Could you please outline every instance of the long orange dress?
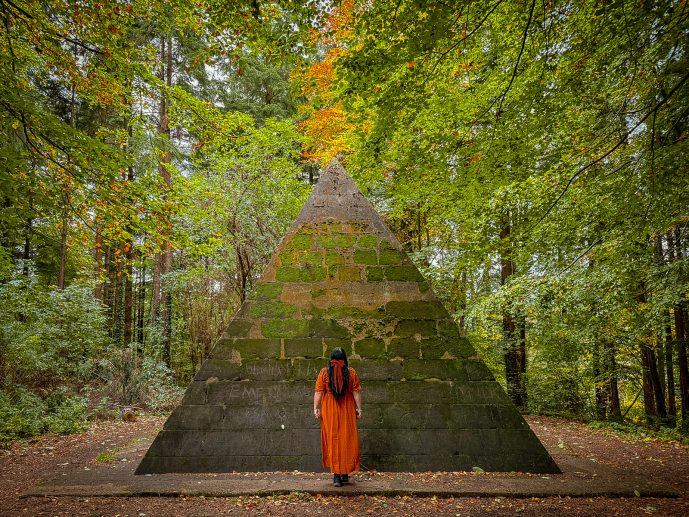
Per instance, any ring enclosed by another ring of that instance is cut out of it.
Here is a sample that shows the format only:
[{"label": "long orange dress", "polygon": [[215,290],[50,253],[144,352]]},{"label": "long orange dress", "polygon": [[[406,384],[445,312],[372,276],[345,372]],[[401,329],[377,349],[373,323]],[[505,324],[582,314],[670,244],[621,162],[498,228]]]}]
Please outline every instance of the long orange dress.
[{"label": "long orange dress", "polygon": [[349,386],[346,392],[337,400],[331,392],[329,385],[327,368],[323,368],[319,373],[314,390],[324,392],[321,404],[321,427],[322,461],[324,467],[329,467],[332,473],[347,474],[360,470],[360,453],[358,435],[356,423],[356,405],[352,391],[360,391],[360,381],[354,369],[349,367]]}]

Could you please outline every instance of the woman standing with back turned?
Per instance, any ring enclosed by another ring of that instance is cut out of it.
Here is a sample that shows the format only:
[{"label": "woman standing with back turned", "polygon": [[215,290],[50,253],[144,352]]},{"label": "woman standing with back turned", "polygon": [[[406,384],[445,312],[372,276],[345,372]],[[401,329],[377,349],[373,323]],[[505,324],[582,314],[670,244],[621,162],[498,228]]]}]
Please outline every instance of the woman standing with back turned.
[{"label": "woman standing with back turned", "polygon": [[321,438],[323,467],[329,467],[334,476],[334,485],[340,487],[343,482],[347,482],[349,473],[358,471],[360,466],[360,455],[356,419],[361,417],[361,396],[359,379],[354,369],[349,367],[345,351],[339,347],[332,350],[328,366],[320,371],[316,382],[314,398],[314,417],[321,420]]}]

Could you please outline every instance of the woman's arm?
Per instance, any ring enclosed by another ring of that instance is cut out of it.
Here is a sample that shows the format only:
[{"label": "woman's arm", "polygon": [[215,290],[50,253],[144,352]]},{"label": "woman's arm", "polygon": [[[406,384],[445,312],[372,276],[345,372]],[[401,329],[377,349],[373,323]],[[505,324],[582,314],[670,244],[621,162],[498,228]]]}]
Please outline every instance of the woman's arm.
[{"label": "woman's arm", "polygon": [[315,391],[314,394],[314,417],[317,419],[321,419],[320,406],[323,395],[323,392],[321,391]]},{"label": "woman's arm", "polygon": [[361,418],[362,414],[361,397],[361,392],[358,390],[352,392],[353,394],[356,406],[356,412],[357,418]]}]

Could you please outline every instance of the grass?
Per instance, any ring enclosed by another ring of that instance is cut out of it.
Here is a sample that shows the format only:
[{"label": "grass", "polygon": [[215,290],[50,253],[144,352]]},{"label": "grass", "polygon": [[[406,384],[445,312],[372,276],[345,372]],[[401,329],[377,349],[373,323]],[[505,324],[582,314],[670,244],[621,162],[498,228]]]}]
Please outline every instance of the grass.
[{"label": "grass", "polygon": [[118,447],[99,453],[94,460],[98,463],[105,464],[114,462],[116,456],[122,449]]}]

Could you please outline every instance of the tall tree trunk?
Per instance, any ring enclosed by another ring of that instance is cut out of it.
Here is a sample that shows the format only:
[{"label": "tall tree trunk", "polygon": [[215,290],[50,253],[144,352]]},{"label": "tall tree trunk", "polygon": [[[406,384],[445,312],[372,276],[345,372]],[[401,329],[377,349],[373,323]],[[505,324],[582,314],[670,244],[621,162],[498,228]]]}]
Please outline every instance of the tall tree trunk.
[{"label": "tall tree trunk", "polygon": [[[156,256],[156,262],[153,276],[151,314],[152,323],[162,323],[162,349],[163,359],[167,366],[171,366],[172,299],[171,291],[162,285],[162,277],[172,270],[172,248],[170,240],[172,233],[170,207],[169,201],[171,192],[172,184],[170,165],[172,161],[169,119],[169,110],[167,89],[161,89],[160,95],[158,136],[164,148],[161,153],[159,161],[158,171],[163,183],[163,194],[165,211],[162,215],[163,221],[163,228],[162,249]],[[160,47],[161,59],[161,77],[168,89],[172,84],[172,67],[173,63],[172,42],[172,35],[161,37]]]},{"label": "tall tree trunk", "polygon": [[605,355],[605,361],[607,373],[607,383],[608,381],[607,391],[609,395],[608,413],[611,420],[621,421],[622,417],[618,385],[617,366],[616,351],[614,343],[606,339],[602,342]]},{"label": "tall tree trunk", "polygon": [[[653,419],[657,417],[666,418],[665,404],[657,366],[657,361],[655,351],[650,344],[653,339],[649,336],[643,336],[639,342],[641,356],[642,370],[642,379],[645,413],[649,419]],[[640,282],[639,291],[637,297],[637,301],[641,304],[645,304],[647,300],[646,287],[644,282]]]},{"label": "tall tree trunk", "polygon": [[31,258],[31,246],[32,226],[33,220],[30,216],[26,221],[24,236],[24,244],[22,258],[23,261],[22,266],[22,274],[28,277],[29,273],[29,262]]},{"label": "tall tree trunk", "polygon": [[[516,406],[523,409],[525,407],[521,379],[520,354],[517,330],[514,318],[509,309],[504,308],[502,318],[503,340],[505,372],[507,387],[507,393]],[[500,233],[501,246],[500,257],[501,286],[504,286],[515,272],[515,267],[512,255],[512,246],[509,240],[511,229],[509,213],[503,221]]]},{"label": "tall tree trunk", "polygon": [[594,392],[595,394],[596,418],[603,420],[606,418],[606,405],[608,397],[605,389],[604,370],[600,349],[600,343],[596,341],[593,346],[592,363],[593,361]]},{"label": "tall tree trunk", "polygon": [[[675,326],[675,340],[677,352],[677,363],[679,374],[680,405],[682,418],[682,424],[685,429],[689,427],[689,368],[687,362],[687,339],[686,316],[683,304],[679,303],[673,307]],[[681,236],[679,228],[675,228],[670,255],[671,260],[681,260],[683,256],[681,244]]]},{"label": "tall tree trunk", "polygon": [[65,191],[63,197],[63,207],[61,219],[61,230],[60,235],[61,235],[59,255],[59,270],[57,286],[58,290],[63,290],[65,287],[66,265],[67,253],[67,243],[69,219],[69,192]]},{"label": "tall tree trunk", "polygon": [[675,421],[677,412],[676,408],[675,393],[674,363],[673,358],[673,347],[674,345],[672,337],[671,328],[667,313],[665,316],[664,342],[665,362],[667,385],[667,406],[668,416],[671,420]]},{"label": "tall tree trunk", "polygon": [[[126,228],[128,237],[125,241],[124,246],[125,271],[124,272],[125,279],[124,294],[124,314],[123,331],[124,345],[127,346],[133,341],[133,280],[133,259],[134,255],[133,250],[133,231],[130,218]],[[133,129],[129,115],[124,120],[127,131],[127,146],[129,149],[133,135]],[[127,182],[131,185],[134,180],[134,166],[130,164],[127,170]]]},{"label": "tall tree trunk", "polygon": [[146,265],[143,263],[140,270],[140,278],[138,290],[138,296],[137,323],[136,327],[137,331],[137,343],[139,344],[137,350],[141,358],[143,355],[144,336],[145,314],[146,282]]}]

